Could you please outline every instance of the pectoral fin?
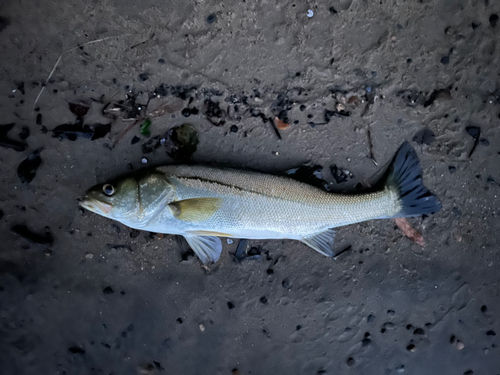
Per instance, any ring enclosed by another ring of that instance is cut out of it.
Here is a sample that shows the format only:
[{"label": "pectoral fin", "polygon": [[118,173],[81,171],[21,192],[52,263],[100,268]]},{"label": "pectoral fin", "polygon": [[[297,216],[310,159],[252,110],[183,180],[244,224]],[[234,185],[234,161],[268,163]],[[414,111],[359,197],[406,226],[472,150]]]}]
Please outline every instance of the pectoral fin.
[{"label": "pectoral fin", "polygon": [[194,198],[172,202],[169,205],[175,217],[180,220],[191,222],[197,222],[206,220],[212,216],[221,206],[221,199],[217,198]]},{"label": "pectoral fin", "polygon": [[192,249],[200,259],[203,263],[205,265],[216,262],[220,257],[222,250],[222,245],[221,240],[217,237],[211,236],[207,236],[185,235],[184,237]]},{"label": "pectoral fin", "polygon": [[302,242],[320,253],[328,257],[333,257],[334,253],[333,252],[333,246],[335,233],[333,229],[328,229],[328,230],[318,233],[312,235],[301,239],[301,243]]}]

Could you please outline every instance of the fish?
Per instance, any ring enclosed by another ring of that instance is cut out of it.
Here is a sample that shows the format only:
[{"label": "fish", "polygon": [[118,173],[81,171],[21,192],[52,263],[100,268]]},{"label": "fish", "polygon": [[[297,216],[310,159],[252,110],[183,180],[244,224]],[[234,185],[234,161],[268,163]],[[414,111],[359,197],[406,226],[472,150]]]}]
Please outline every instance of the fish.
[{"label": "fish", "polygon": [[285,239],[298,240],[327,257],[333,257],[334,228],[370,220],[430,215],[439,211],[442,205],[438,198],[424,186],[419,159],[415,151],[408,142],[404,142],[396,153],[380,182],[372,191],[356,194],[339,194],[326,191],[289,177],[222,167],[199,165],[165,165],[139,171],[93,187],[87,191],[79,205],[85,209],[133,228],[158,233],[184,236],[190,246],[205,266],[219,261],[222,250],[221,237],[252,239]]}]

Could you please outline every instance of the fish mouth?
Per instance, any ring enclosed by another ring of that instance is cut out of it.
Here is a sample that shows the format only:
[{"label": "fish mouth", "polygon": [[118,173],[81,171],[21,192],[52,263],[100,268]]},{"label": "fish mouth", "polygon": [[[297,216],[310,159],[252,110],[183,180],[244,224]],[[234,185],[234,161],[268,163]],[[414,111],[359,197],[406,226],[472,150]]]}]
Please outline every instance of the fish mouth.
[{"label": "fish mouth", "polygon": [[89,197],[85,197],[79,202],[79,206],[86,209],[90,211],[104,216],[108,216],[112,208],[112,205]]}]

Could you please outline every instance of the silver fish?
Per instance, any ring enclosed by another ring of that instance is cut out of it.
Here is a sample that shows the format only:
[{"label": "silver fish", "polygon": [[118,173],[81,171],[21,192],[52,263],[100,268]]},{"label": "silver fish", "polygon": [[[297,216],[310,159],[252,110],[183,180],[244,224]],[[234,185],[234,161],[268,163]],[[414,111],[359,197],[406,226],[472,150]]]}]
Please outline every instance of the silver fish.
[{"label": "silver fish", "polygon": [[160,233],[182,235],[204,264],[216,262],[221,255],[222,245],[219,237],[255,239],[288,239],[299,240],[325,256],[333,257],[334,232],[332,228],[374,219],[416,216],[437,212],[441,207],[440,201],[423,186],[421,169],[417,155],[406,141],[397,152],[384,178],[383,187],[370,193],[346,195],[330,193],[304,183],[285,177],[233,169],[204,166],[169,165],[147,170],[91,188],[81,202],[81,206],[95,213],[120,222],[132,228]]}]

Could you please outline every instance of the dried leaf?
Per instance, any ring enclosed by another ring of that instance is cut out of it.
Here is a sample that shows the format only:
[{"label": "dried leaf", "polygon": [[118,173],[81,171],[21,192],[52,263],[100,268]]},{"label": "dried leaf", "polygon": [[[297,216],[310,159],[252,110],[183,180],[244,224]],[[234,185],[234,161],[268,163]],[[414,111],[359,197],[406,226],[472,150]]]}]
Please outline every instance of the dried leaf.
[{"label": "dried leaf", "polygon": [[394,220],[396,224],[408,238],[419,245],[423,247],[425,246],[425,241],[422,235],[410,224],[406,218],[396,218]]},{"label": "dried leaf", "polygon": [[277,117],[275,117],[274,122],[277,128],[281,130],[283,130],[287,129],[290,125],[284,122]]},{"label": "dried leaf", "polygon": [[181,100],[177,100],[173,102],[168,102],[160,105],[150,112],[148,115],[149,118],[153,118],[165,116],[165,115],[173,113],[179,110],[183,107],[183,103]]}]

